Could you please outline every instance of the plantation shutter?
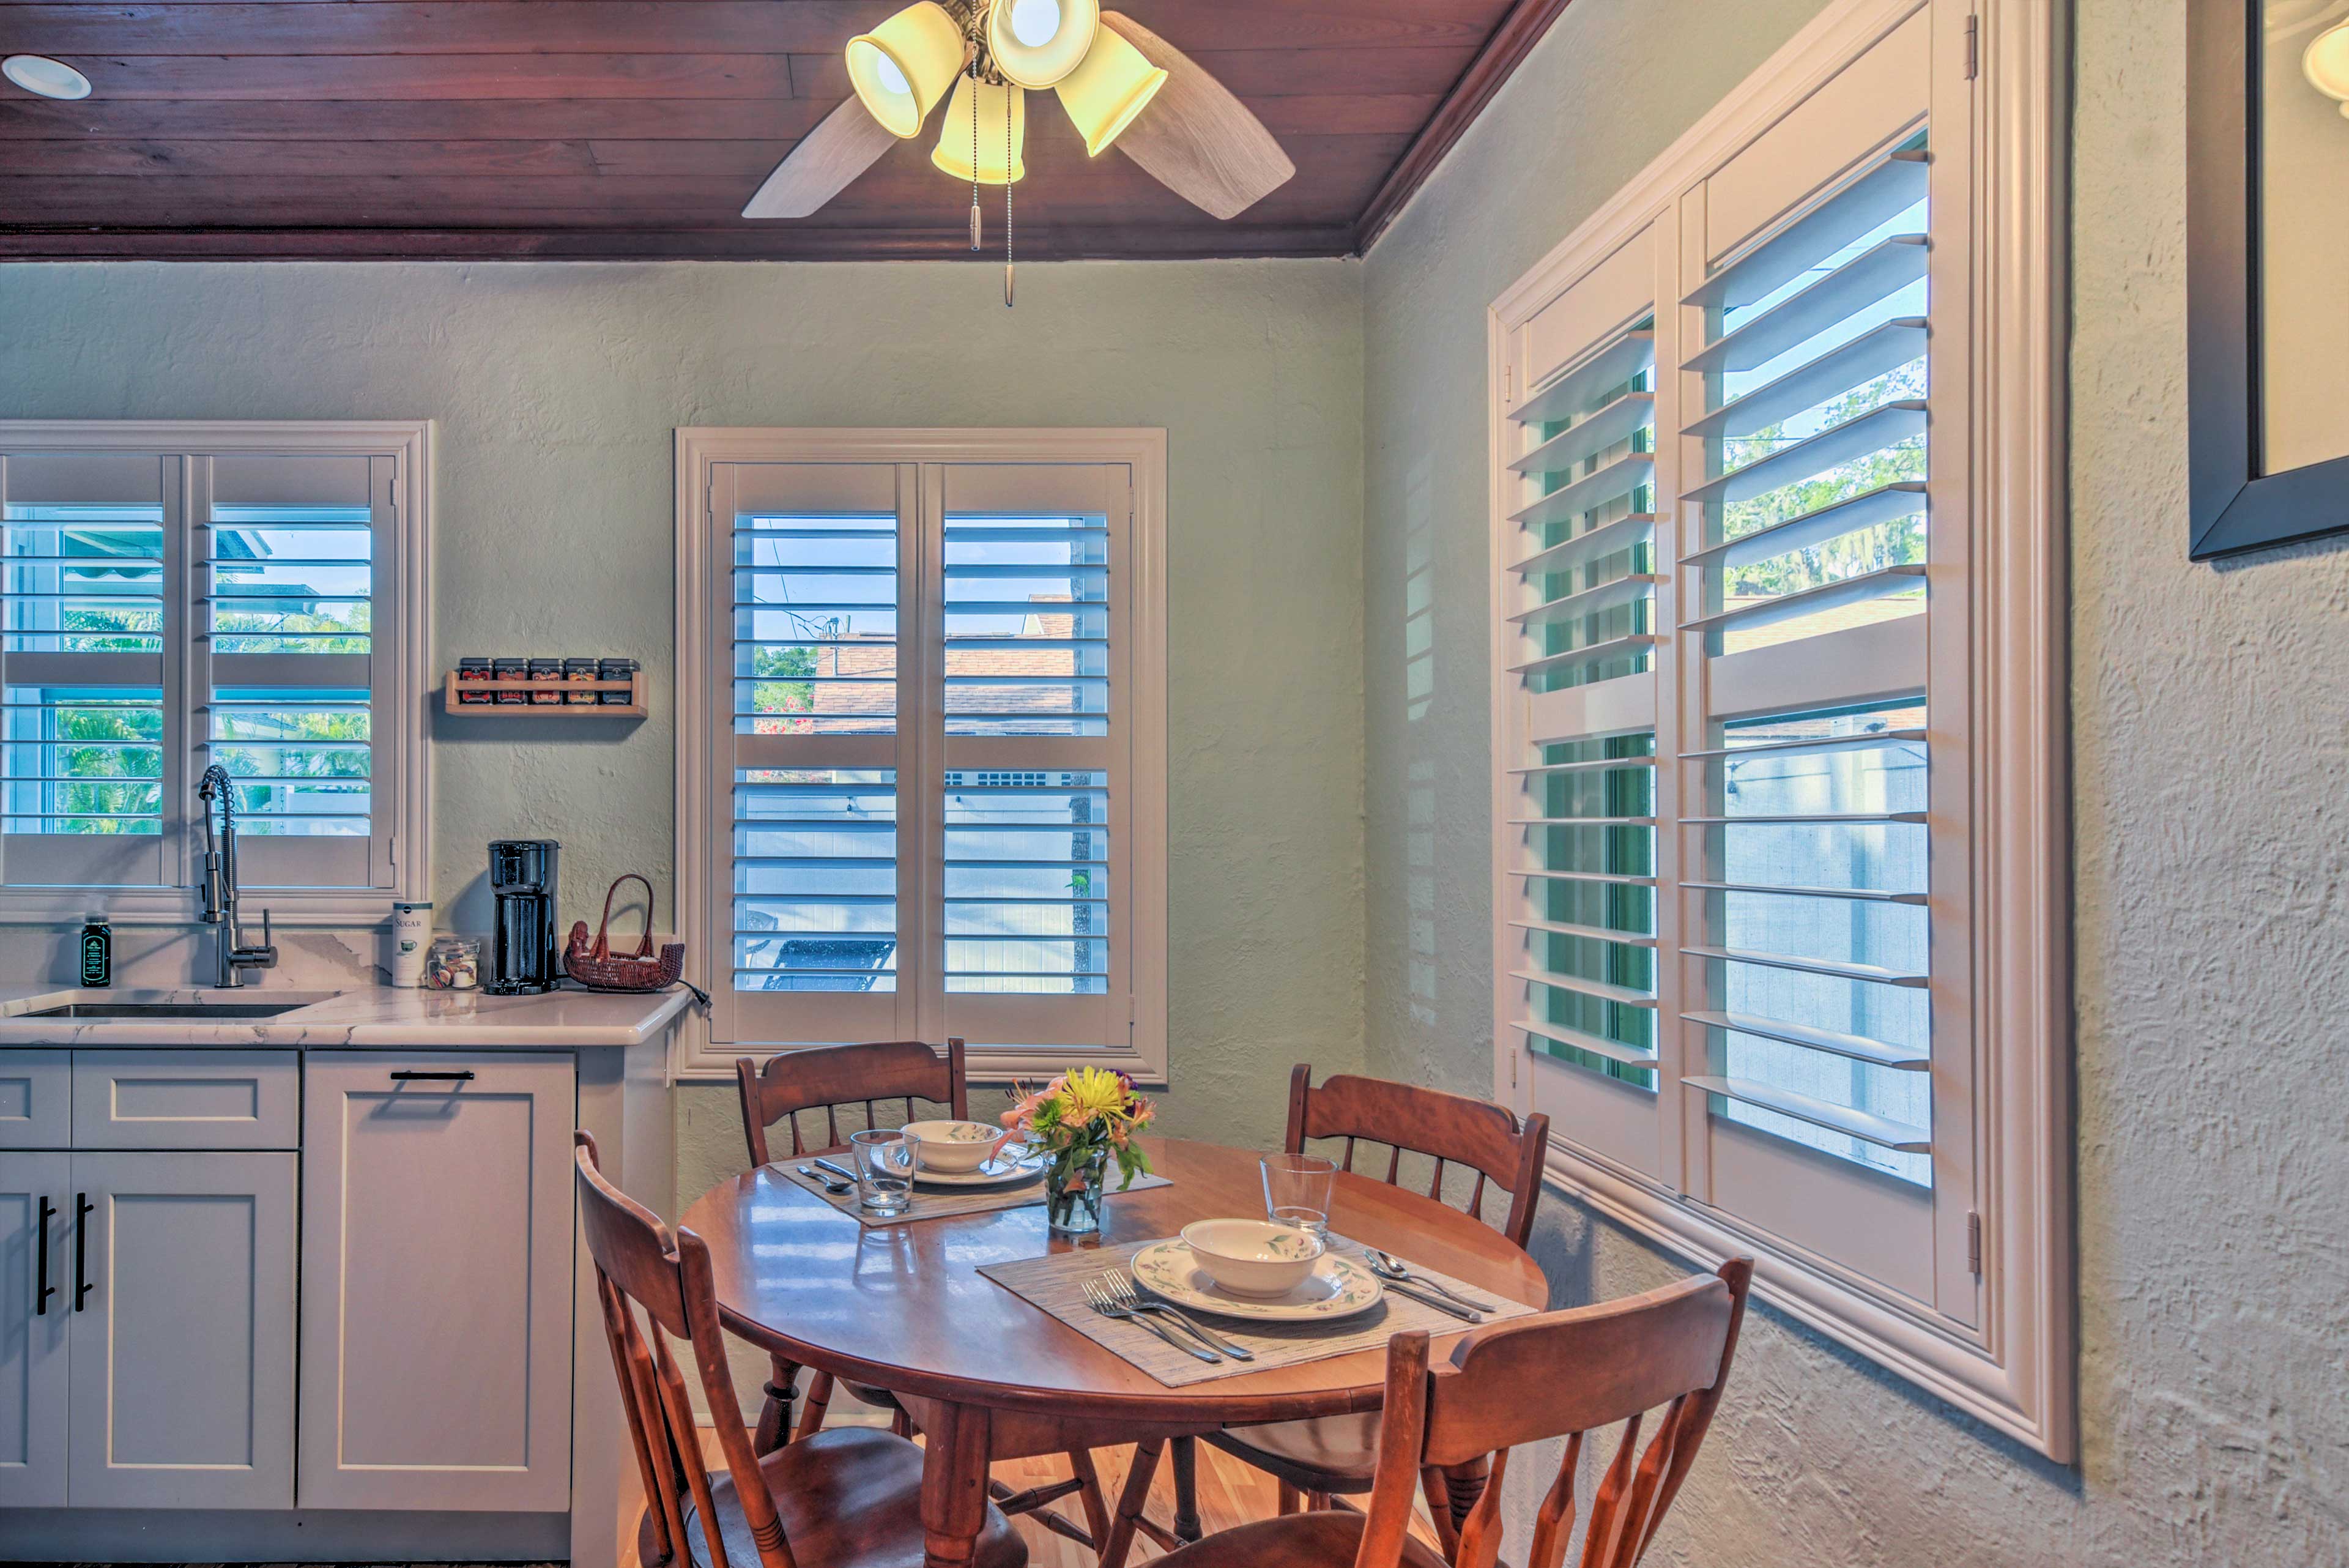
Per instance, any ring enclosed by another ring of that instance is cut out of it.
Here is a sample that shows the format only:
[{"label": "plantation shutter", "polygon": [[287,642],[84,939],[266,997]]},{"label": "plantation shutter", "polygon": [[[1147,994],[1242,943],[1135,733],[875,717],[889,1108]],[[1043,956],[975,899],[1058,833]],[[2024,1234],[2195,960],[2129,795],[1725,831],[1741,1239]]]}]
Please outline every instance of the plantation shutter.
[{"label": "plantation shutter", "polygon": [[1133,597],[1131,472],[1123,463],[713,463],[711,603],[726,607],[709,649],[730,722],[710,803],[732,826],[707,914],[731,943],[712,1036],[720,1043],[781,1044],[958,1035],[977,1048],[1054,1051],[1126,1047],[1132,1023]]},{"label": "plantation shutter", "polygon": [[178,864],[167,857],[167,828],[177,825],[186,795],[177,736],[181,717],[169,697],[177,688],[185,637],[175,584],[181,569],[180,459],[158,454],[31,452],[0,454],[0,525],[5,525],[4,636],[0,636],[0,880],[18,888],[159,888],[178,880]]},{"label": "plantation shutter", "polygon": [[715,780],[717,821],[730,823],[724,876],[713,885],[709,929],[729,934],[730,956],[719,980],[714,1036],[726,1041],[833,1042],[918,1037],[917,994],[907,976],[920,888],[919,810],[900,815],[900,780],[917,772],[916,732],[901,719],[917,711],[917,674],[904,655],[909,618],[900,600],[917,577],[919,531],[911,464],[716,464],[710,507],[719,547],[710,553],[717,659],[719,711],[730,719],[717,743],[725,764]]},{"label": "plantation shutter", "polygon": [[1531,1094],[1566,1154],[1878,1293],[1970,1325],[1980,1318],[1971,1253],[1973,1193],[1970,842],[1968,202],[1963,158],[1942,154],[1930,10],[1920,10],[1682,191],[1675,205],[1508,327],[1496,485],[1501,760],[1495,815],[1502,904],[1495,1023],[1522,1045]]},{"label": "plantation shutter", "polygon": [[1965,1322],[1973,1316],[1972,1277],[1951,1242],[1971,1204],[1970,1105],[1965,669],[1967,545],[1964,184],[1936,173],[1927,15],[1920,13],[1705,182],[1704,255],[1679,313],[1689,410],[1681,442],[1687,713],[1682,731],[1682,1086],[1693,1097],[1684,1189],[1771,1233]]},{"label": "plantation shutter", "polygon": [[394,624],[391,597],[398,543],[393,458],[368,454],[233,454],[194,459],[203,524],[197,531],[197,596],[202,630],[191,659],[191,688],[202,694],[198,767],[217,763],[235,778],[242,878],[250,888],[391,888],[389,816],[378,811],[377,778],[398,776],[399,724],[378,678],[378,626]]},{"label": "plantation shutter", "polygon": [[1529,366],[1526,394],[1507,410],[1502,492],[1507,512],[1496,613],[1506,757],[1495,806],[1503,854],[1498,1025],[1520,1038],[1533,1063],[1533,1104],[1552,1115],[1555,1133],[1599,1158],[1653,1179],[1665,1168],[1664,1125],[1659,1114],[1659,950],[1671,920],[1660,920],[1659,876],[1670,876],[1669,844],[1658,837],[1657,682],[1671,659],[1659,631],[1671,595],[1656,565],[1658,379],[1655,372],[1657,244],[1644,230],[1527,323],[1518,347]]}]

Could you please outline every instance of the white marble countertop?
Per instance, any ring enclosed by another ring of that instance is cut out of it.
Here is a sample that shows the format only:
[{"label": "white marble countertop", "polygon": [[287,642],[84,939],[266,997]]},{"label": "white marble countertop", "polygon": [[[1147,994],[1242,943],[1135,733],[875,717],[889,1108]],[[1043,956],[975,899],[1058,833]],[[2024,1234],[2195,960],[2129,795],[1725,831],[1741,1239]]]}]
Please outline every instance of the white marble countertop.
[{"label": "white marble countertop", "polygon": [[[0,987],[0,1048],[37,1046],[264,1046],[292,1048],[562,1049],[601,1046],[629,1047],[659,1041],[693,999],[681,986],[664,992],[628,994],[565,990],[537,996],[493,996],[480,992],[365,987],[336,992],[277,988],[143,990],[20,984]],[[75,1005],[264,1004],[288,1002],[299,1004],[270,1018],[145,1017],[122,1019],[26,1016],[45,1010]]]}]

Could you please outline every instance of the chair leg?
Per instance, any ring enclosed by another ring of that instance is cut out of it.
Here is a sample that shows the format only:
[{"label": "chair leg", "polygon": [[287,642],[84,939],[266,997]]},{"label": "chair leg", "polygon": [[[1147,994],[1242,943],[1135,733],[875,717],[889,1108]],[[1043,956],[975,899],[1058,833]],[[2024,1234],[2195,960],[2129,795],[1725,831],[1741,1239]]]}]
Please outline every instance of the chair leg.
[{"label": "chair leg", "polygon": [[821,1430],[833,1387],[833,1379],[830,1374],[813,1370],[802,1397],[801,1413],[793,1440],[803,1439]]},{"label": "chair leg", "polygon": [[764,1399],[753,1440],[754,1452],[761,1457],[771,1454],[790,1441],[793,1435],[793,1408],[798,1366],[779,1356],[771,1357],[771,1375],[763,1389]]},{"label": "chair leg", "polygon": [[1185,1543],[1195,1542],[1203,1537],[1203,1526],[1198,1511],[1196,1477],[1197,1445],[1195,1438],[1185,1436],[1174,1438],[1171,1445],[1174,1497],[1173,1528],[1175,1538]]},{"label": "chair leg", "polygon": [[1284,1516],[1299,1512],[1302,1503],[1302,1493],[1289,1481],[1280,1480],[1278,1484],[1277,1514]]},{"label": "chair leg", "polygon": [[1308,1491],[1305,1495],[1305,1503],[1307,1511],[1328,1511],[1333,1507],[1333,1501],[1331,1493],[1320,1491]]},{"label": "chair leg", "polygon": [[1458,1532],[1453,1515],[1447,1476],[1440,1468],[1430,1466],[1422,1469],[1422,1485],[1431,1521],[1438,1539],[1443,1556],[1449,1562],[1457,1556]]},{"label": "chair leg", "polygon": [[1141,1526],[1144,1504],[1164,1446],[1163,1440],[1150,1440],[1137,1444],[1112,1526],[1100,1552],[1098,1568],[1123,1568],[1136,1532]]},{"label": "chair leg", "polygon": [[1077,1496],[1092,1539],[1089,1543],[1098,1548],[1108,1537],[1111,1523],[1110,1513],[1090,1450],[1079,1448],[1067,1453],[1072,1473],[1081,1484]]},{"label": "chair leg", "polygon": [[913,1426],[908,1413],[901,1407],[893,1412],[891,1423],[891,1430],[895,1436],[910,1438],[914,1434]]}]

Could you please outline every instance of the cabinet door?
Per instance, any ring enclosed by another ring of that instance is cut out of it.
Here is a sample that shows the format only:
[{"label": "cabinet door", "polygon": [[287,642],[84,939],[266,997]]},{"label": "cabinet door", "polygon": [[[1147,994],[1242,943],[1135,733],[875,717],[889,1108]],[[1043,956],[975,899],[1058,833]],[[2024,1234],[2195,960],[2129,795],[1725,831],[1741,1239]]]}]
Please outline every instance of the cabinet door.
[{"label": "cabinet door", "polygon": [[67,1503],[67,1333],[71,1313],[71,1195],[68,1156],[59,1153],[0,1153],[0,1508],[59,1507]]},{"label": "cabinet door", "polygon": [[290,1152],[140,1153],[78,1151],[71,1156],[73,1198],[83,1210],[69,1263],[82,1272],[59,1282],[85,1298],[71,1314],[68,1501],[74,1507],[285,1509],[293,1506],[296,1157]]},{"label": "cabinet door", "polygon": [[424,1056],[312,1052],[307,1058],[305,1094],[301,1507],[317,1509],[564,1511],[569,1501],[573,1234],[570,1149],[574,1116],[574,1064],[568,1055],[455,1054]]}]

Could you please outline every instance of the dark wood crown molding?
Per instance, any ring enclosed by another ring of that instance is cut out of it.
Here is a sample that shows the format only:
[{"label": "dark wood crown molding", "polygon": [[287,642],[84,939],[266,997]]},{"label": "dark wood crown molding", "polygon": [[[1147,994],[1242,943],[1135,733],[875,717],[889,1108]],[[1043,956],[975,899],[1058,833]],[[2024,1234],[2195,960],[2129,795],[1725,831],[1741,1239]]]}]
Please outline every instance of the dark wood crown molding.
[{"label": "dark wood crown molding", "polygon": [[1519,0],[1442,102],[1432,118],[1373,196],[1356,223],[1354,250],[1365,254],[1531,51],[1571,0]]}]

